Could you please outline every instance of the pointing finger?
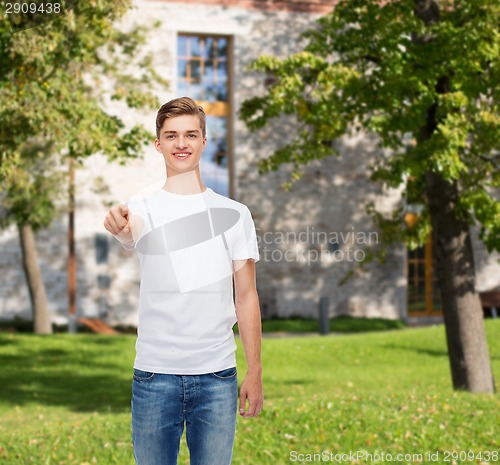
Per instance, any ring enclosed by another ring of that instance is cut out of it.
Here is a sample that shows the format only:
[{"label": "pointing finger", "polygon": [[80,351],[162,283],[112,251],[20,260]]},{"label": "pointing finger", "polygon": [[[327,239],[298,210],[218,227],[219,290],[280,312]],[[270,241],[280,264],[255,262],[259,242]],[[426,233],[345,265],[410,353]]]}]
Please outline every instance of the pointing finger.
[{"label": "pointing finger", "polygon": [[120,212],[124,218],[128,218],[129,211],[127,206],[125,205],[120,205]]}]

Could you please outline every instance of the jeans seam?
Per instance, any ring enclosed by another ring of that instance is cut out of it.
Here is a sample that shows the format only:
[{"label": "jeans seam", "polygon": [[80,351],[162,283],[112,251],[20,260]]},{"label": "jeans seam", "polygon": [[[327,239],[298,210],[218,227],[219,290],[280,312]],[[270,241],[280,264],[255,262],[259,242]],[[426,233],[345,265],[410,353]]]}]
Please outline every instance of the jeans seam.
[{"label": "jeans seam", "polygon": [[141,377],[134,375],[133,374],[133,378],[134,380],[139,382],[152,380],[154,378],[155,374],[154,373],[149,377]]},{"label": "jeans seam", "polygon": [[[235,378],[237,375],[237,371],[235,368],[235,372],[234,374],[230,376],[226,376],[222,377],[217,375],[216,372],[212,373],[210,373],[211,376],[217,378],[215,379],[225,380],[229,380]],[[220,370],[223,371],[225,370]]]}]

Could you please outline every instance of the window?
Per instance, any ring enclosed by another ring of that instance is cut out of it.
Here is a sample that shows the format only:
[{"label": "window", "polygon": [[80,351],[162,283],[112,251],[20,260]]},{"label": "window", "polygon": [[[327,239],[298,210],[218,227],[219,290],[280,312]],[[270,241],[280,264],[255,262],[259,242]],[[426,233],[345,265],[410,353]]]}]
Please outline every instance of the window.
[{"label": "window", "polygon": [[230,132],[230,104],[229,67],[228,62],[230,43],[230,38],[222,36],[209,36],[187,35],[181,34],[178,38],[178,54],[177,65],[178,95],[191,97],[202,105],[207,115],[207,145],[200,163],[200,169],[205,184],[224,196],[230,196],[230,180],[231,162],[229,136]]},{"label": "window", "polygon": [[[407,312],[409,316],[437,316],[441,315],[441,304],[437,279],[433,258],[432,238],[430,237],[425,245],[414,250],[408,250],[407,255]],[[415,220],[414,214],[407,214],[406,222],[410,223]]]}]

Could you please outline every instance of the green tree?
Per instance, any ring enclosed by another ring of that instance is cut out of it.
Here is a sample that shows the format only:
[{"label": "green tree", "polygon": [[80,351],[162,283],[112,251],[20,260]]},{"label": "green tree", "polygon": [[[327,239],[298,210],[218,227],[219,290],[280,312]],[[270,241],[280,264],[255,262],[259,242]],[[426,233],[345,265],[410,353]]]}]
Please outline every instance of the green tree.
[{"label": "green tree", "polygon": [[[23,255],[23,262],[33,309],[35,333],[51,333],[51,327],[44,287],[37,258],[34,234],[38,229],[50,225],[62,204],[62,194],[67,194],[67,169],[69,157],[78,162],[95,153],[105,153],[110,160],[124,161],[139,154],[143,145],[152,136],[141,124],[128,129],[120,117],[108,113],[102,104],[106,84],[108,97],[123,100],[129,108],[158,107],[158,102],[152,93],[155,84],[166,85],[165,81],[153,71],[151,57],[141,52],[141,46],[146,38],[146,28],[135,27],[126,31],[117,27],[118,21],[131,7],[130,0],[121,0],[112,2],[81,0],[69,12],[50,22],[14,33],[5,14],[0,20],[0,172],[2,210],[0,225],[4,227],[12,223],[17,224]],[[134,66],[142,71],[138,77],[129,71]]]},{"label": "green tree", "polygon": [[[315,28],[306,33],[307,44],[302,51],[282,60],[267,55],[258,59],[252,67],[276,78],[266,94],[248,100],[242,105],[241,116],[253,131],[262,127],[275,117],[286,114],[295,119],[299,129],[297,136],[267,159],[260,161],[260,171],[276,170],[282,164],[292,164],[294,169],[290,185],[300,177],[301,166],[312,160],[332,155],[331,141],[345,134],[367,131],[377,133],[380,147],[391,150],[392,156],[381,157],[372,168],[371,177],[392,187],[404,186],[404,201],[423,203],[423,210],[414,229],[407,229],[402,220],[404,204],[389,219],[370,209],[387,240],[406,242],[410,247],[421,246],[431,229],[436,252],[438,278],[444,314],[452,377],[454,388],[492,393],[494,385],[485,336],[480,301],[475,289],[475,271],[469,226],[479,224],[480,236],[490,251],[500,250],[500,204],[495,193],[500,185],[500,160],[497,143],[500,139],[498,105],[499,90],[500,8],[496,0],[388,0],[345,0],[339,2],[331,13],[319,19]],[[408,148],[407,139],[412,139],[416,142]]]}]

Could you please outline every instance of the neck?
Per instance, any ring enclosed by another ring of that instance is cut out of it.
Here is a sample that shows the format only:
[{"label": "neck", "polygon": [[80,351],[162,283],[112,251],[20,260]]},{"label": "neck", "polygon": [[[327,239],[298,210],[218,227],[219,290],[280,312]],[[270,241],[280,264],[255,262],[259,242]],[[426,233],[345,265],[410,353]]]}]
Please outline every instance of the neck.
[{"label": "neck", "polygon": [[199,172],[191,171],[187,173],[182,173],[171,176],[170,177],[167,170],[167,179],[163,188],[165,191],[177,194],[183,195],[198,194],[203,192],[207,189],[200,177]]}]

